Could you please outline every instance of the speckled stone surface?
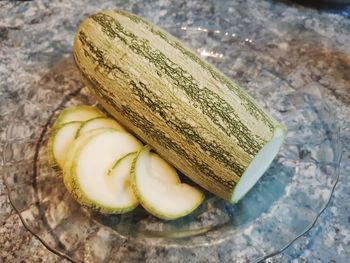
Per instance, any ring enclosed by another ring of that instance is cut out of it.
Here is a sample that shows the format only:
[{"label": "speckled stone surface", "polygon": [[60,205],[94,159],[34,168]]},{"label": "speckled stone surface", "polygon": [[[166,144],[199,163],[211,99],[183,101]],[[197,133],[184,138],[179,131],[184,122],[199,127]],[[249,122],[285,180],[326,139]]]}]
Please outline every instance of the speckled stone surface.
[{"label": "speckled stone surface", "polygon": [[[100,9],[119,7],[130,10],[143,16],[158,24],[169,27],[173,24],[187,26],[197,26],[198,18],[208,21],[207,28],[214,24],[233,33],[237,32],[242,39],[253,39],[257,48],[263,48],[263,52],[270,55],[250,60],[246,57],[237,60],[233,69],[227,69],[230,76],[236,77],[236,81],[243,86],[257,85],[273,85],[274,76],[282,77],[285,84],[299,89],[312,85],[320,87],[323,95],[328,102],[334,106],[341,126],[341,134],[345,149],[340,171],[340,179],[330,204],[318,220],[314,228],[295,242],[281,254],[270,258],[268,262],[349,262],[350,254],[350,182],[349,178],[350,168],[350,74],[350,20],[335,14],[327,14],[283,1],[156,1],[107,1],[99,4],[91,0],[66,1],[0,2],[0,152],[4,143],[6,126],[12,113],[21,100],[21,93],[37,81],[59,60],[62,55],[70,52],[74,32],[77,25],[88,14]],[[0,178],[0,262],[60,262],[64,260],[50,252],[24,228],[9,203],[4,185]],[[200,257],[210,262],[230,262],[217,257],[215,251],[205,250]],[[149,251],[147,262],[156,262],[156,256]],[[229,50],[221,50],[225,55]],[[182,260],[187,259],[187,255],[183,255]],[[188,253],[189,260],[194,256]]]}]

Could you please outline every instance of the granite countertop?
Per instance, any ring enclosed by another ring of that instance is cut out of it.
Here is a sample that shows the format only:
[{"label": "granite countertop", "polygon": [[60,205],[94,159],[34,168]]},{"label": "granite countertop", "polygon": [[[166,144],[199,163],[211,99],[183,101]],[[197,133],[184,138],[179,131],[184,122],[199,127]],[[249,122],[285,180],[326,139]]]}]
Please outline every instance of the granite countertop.
[{"label": "granite countertop", "polygon": [[[278,59],[274,61],[258,60],[251,62],[248,71],[241,71],[238,64],[237,76],[239,84],[244,85],[266,81],[273,81],[273,73],[282,76],[286,83],[297,89],[316,84],[321,90],[323,96],[335,109],[341,128],[341,139],[344,145],[344,152],[340,172],[340,178],[329,206],[320,217],[312,230],[301,237],[282,253],[269,259],[268,262],[349,262],[350,254],[350,181],[348,177],[350,170],[350,23],[346,12],[342,15],[321,11],[284,1],[253,0],[241,1],[224,0],[220,1],[134,1],[109,1],[75,0],[56,1],[39,0],[35,1],[0,1],[0,155],[3,148],[7,122],[20,101],[22,92],[35,83],[59,60],[62,55],[70,53],[74,32],[78,23],[87,15],[97,10],[115,7],[121,7],[142,15],[157,24],[170,25],[174,20],[178,24],[185,20],[190,25],[196,25],[197,18],[206,19],[247,37],[260,40],[265,45],[267,54]],[[9,203],[2,177],[0,177],[0,262],[61,262],[66,261],[49,251],[23,227],[17,215]],[[270,79],[255,73],[263,68],[269,68]],[[147,260],[152,263],[153,257]]]}]

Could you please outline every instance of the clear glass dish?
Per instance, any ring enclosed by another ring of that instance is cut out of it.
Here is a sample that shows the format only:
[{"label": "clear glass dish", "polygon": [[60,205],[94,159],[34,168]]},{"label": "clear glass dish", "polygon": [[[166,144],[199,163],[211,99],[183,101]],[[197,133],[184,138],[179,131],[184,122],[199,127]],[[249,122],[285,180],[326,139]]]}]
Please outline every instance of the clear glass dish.
[{"label": "clear glass dish", "polygon": [[[328,203],[338,179],[338,171],[341,154],[338,126],[333,111],[323,100],[317,87],[311,85],[301,90],[265,85],[260,90],[251,85],[246,86],[247,91],[261,103],[271,114],[288,128],[288,132],[285,144],[269,169],[257,184],[242,201],[234,206],[209,194],[203,204],[192,215],[173,221],[163,221],[151,216],[141,208],[123,215],[105,215],[92,212],[79,206],[67,192],[63,184],[60,172],[50,167],[47,156],[47,142],[50,127],[60,110],[68,106],[83,104],[96,104],[83,85],[72,58],[69,54],[58,63],[33,87],[27,91],[6,130],[6,140],[3,153],[4,179],[12,205],[18,213],[25,227],[43,243],[50,250],[74,262],[132,262],[155,256],[158,262],[172,262],[217,260],[221,262],[258,262],[284,250],[296,239],[311,228]],[[225,55],[225,49],[232,47],[233,40],[239,47],[234,55],[246,54],[245,58],[256,56],[263,53],[248,39],[239,39],[235,34],[202,28],[167,28],[232,78],[237,77],[237,59]],[[185,35],[181,32],[190,30],[194,33]]]}]

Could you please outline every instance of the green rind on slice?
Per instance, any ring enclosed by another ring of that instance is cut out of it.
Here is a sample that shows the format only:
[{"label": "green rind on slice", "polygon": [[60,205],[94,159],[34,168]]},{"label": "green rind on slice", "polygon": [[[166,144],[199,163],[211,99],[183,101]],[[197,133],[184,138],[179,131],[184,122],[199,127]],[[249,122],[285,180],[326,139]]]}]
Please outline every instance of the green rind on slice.
[{"label": "green rind on slice", "polygon": [[98,117],[85,121],[78,131],[77,133],[77,137],[78,137],[85,133],[95,129],[105,128],[109,128],[117,130],[126,132],[126,129],[118,123],[118,122],[111,118],[103,117]]},{"label": "green rind on slice", "polygon": [[104,114],[94,106],[82,105],[78,105],[80,106],[75,106],[64,109],[59,115],[55,122],[53,126],[53,129],[55,129],[62,124],[74,121],[79,121],[83,122],[93,118],[100,117],[104,117]]},{"label": "green rind on slice", "polygon": [[108,171],[117,160],[129,153],[137,151],[142,147],[142,143],[133,136],[128,133],[116,131],[112,129],[107,130],[92,136],[84,142],[84,143],[75,153],[70,169],[70,185],[72,189],[71,193],[76,200],[82,205],[97,211],[108,214],[113,213],[123,213],[130,210],[130,207],[123,209],[119,207],[114,195],[110,191],[107,185],[106,177],[108,176]]},{"label": "green rind on slice", "polygon": [[74,121],[68,123],[62,124],[58,126],[53,130],[48,142],[48,146],[49,160],[52,165],[63,169],[64,164],[65,156],[75,138],[76,133],[79,129],[82,123],[83,122]]},{"label": "green rind on slice", "polygon": [[[155,159],[156,154],[150,154],[150,147],[146,145],[138,154],[134,160],[131,170],[131,174],[132,186],[139,201],[143,208],[151,214],[159,218],[167,220],[173,220],[189,214],[195,210],[202,202],[205,196],[201,191],[194,187],[180,182],[179,179],[173,179],[174,175],[172,172],[168,173],[158,174],[155,172],[162,170],[157,167],[158,157]],[[164,165],[164,163],[160,162],[160,166]],[[152,166],[152,161],[154,162]]]}]

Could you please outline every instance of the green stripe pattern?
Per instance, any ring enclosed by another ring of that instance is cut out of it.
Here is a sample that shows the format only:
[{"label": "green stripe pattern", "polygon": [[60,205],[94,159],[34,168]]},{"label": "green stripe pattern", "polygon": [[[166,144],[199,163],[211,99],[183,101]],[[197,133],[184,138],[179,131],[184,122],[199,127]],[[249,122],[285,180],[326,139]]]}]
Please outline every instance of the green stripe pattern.
[{"label": "green stripe pattern", "polygon": [[[211,65],[203,61],[173,37],[150,23],[128,12],[118,10],[101,12],[93,15],[82,23],[77,33],[74,45],[74,55],[78,66],[100,103],[119,120],[187,176],[208,190],[226,199],[230,198],[236,184],[253,158],[272,136],[275,128],[279,124],[270,117],[255,103],[253,99]],[[203,85],[202,78],[207,80]]]}]

